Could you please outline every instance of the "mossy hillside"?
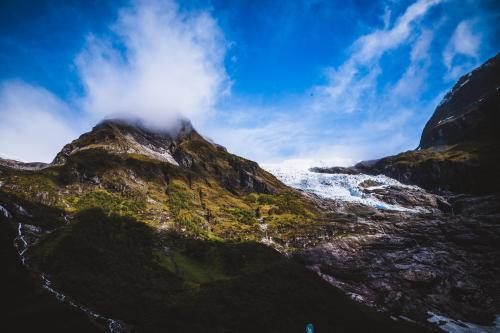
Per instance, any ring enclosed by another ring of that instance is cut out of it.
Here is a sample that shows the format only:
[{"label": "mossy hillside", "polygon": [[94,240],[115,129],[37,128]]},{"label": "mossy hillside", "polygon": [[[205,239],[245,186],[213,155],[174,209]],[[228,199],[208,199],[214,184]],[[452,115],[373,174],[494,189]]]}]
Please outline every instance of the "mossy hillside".
[{"label": "mossy hillside", "polygon": [[142,332],[174,331],[191,332],[253,332],[257,331],[268,332],[282,331],[301,332],[307,322],[313,322],[318,330],[341,332],[361,331],[370,327],[376,331],[395,332],[401,329],[408,329],[356,304],[316,275],[264,245],[248,242],[214,241],[189,238],[182,234],[170,232],[160,232],[132,218],[107,214],[101,210],[92,209],[77,213],[71,223],[46,236],[31,254],[32,263],[47,273],[57,288],[87,306],[104,315],[123,320]]},{"label": "mossy hillside", "polygon": [[55,284],[61,289],[87,305],[111,316],[126,318],[134,324],[148,320],[151,315],[155,316],[196,293],[202,285],[220,280],[226,280],[266,269],[283,260],[280,256],[263,246],[253,244],[215,241],[204,241],[187,238],[183,235],[170,232],[158,233],[152,228],[132,218],[116,215],[110,215],[99,209],[89,209],[76,214],[72,223],[59,228],[54,232],[45,236],[40,245],[33,249],[30,255],[33,263],[43,271],[48,273]]},{"label": "mossy hillside", "polygon": [[[243,241],[259,241],[264,236],[270,236],[284,244],[291,237],[316,226],[315,220],[323,215],[312,203],[302,196],[288,189],[273,194],[259,193],[237,194],[221,186],[216,179],[195,174],[190,170],[157,161],[136,160],[134,156],[110,156],[109,152],[98,149],[95,151],[87,150],[80,152],[69,158],[66,165],[53,167],[37,172],[31,172],[15,170],[1,176],[4,190],[19,194],[27,200],[43,203],[61,209],[70,215],[86,209],[99,208],[107,213],[132,217],[154,227],[164,230],[174,230],[194,236],[209,239],[231,239]],[[268,225],[267,231],[263,232],[260,225],[264,223]],[[49,193],[39,200],[39,193]]]},{"label": "mossy hillside", "polygon": [[247,182],[252,183],[255,191],[267,193],[277,193],[288,188],[270,174],[259,167],[257,163],[229,153],[224,148],[208,142],[198,133],[193,132],[179,143],[179,148],[177,154],[180,158],[187,156],[191,161],[190,166],[191,170],[200,175],[209,176],[217,180],[221,186],[231,191],[240,195],[246,194],[253,191],[247,187]]},{"label": "mossy hillside", "polygon": [[2,184],[1,188],[5,191],[13,193],[17,197],[19,197],[27,201],[36,201],[46,205],[61,207],[61,203],[59,199],[60,193],[59,194],[60,188],[58,184],[57,176],[58,172],[57,168],[47,169],[40,171],[24,171],[7,168],[3,168],[0,171],[0,181]]}]

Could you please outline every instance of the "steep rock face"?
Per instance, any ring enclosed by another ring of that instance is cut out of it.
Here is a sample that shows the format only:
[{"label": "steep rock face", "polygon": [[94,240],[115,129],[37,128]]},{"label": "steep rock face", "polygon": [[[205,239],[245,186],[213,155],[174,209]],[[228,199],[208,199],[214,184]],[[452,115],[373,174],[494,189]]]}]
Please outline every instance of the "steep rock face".
[{"label": "steep rock face", "polygon": [[[480,197],[460,196],[449,198],[453,214],[446,206],[444,211],[434,210],[430,213],[416,213],[385,211],[368,214],[356,213],[356,223],[347,223],[343,226],[338,226],[335,233],[319,244],[307,247],[295,255],[326,280],[351,294],[356,300],[387,310],[391,313],[425,321],[428,310],[464,321],[491,325],[500,308],[500,296],[497,291],[500,286],[496,277],[499,273],[499,257],[500,249],[497,244],[500,240],[498,221],[500,216],[499,195]],[[392,187],[374,190],[386,200],[396,200],[402,205],[410,199],[412,203],[426,201],[429,197]]]},{"label": "steep rock face", "polygon": [[432,191],[443,192],[449,191],[462,193],[483,194],[494,193],[500,191],[500,181],[496,175],[500,166],[500,55],[497,55],[478,68],[460,78],[452,90],[448,92],[424,128],[421,139],[419,149],[383,158],[373,163],[359,163],[348,170],[373,174],[383,174],[408,184],[415,184]]},{"label": "steep rock face", "polygon": [[423,149],[437,146],[458,144],[471,141],[480,141],[499,140],[500,134],[500,53],[486,62],[480,67],[461,77],[452,89],[446,94],[425,126],[422,135],[419,147]]}]

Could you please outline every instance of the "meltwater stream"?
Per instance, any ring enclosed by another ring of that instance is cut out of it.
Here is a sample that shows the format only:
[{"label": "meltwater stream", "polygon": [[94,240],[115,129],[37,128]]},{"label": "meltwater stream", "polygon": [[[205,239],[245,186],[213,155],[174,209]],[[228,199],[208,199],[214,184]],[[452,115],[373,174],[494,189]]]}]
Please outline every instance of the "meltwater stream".
[{"label": "meltwater stream", "polygon": [[[42,287],[55,296],[58,300],[78,309],[83,312],[96,321],[105,325],[110,333],[124,333],[128,332],[124,324],[120,321],[105,317],[76,302],[69,297],[58,291],[53,287],[51,282],[45,274],[41,273],[40,276],[42,283]],[[37,242],[37,238],[34,237],[44,233],[48,233],[51,231],[46,231],[39,227],[33,225],[18,223],[17,226],[17,236],[14,240],[14,245],[16,248],[21,261],[22,265],[29,269],[26,255],[26,251]],[[5,216],[8,215],[4,212]]]}]

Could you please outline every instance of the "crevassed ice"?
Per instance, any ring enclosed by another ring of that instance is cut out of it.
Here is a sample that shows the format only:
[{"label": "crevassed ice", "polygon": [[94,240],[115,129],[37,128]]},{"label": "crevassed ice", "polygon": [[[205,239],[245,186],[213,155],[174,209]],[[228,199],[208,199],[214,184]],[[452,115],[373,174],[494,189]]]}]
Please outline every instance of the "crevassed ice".
[{"label": "crevassed ice", "polygon": [[433,313],[429,311],[428,314],[430,316],[427,320],[428,322],[433,323],[437,325],[443,330],[450,333],[491,333],[500,332],[500,315],[496,316],[496,319],[492,326],[487,326],[479,325],[452,319],[444,316]]},{"label": "crevassed ice", "polygon": [[367,180],[371,180],[381,185],[369,189],[374,189],[378,187],[395,186],[409,188],[413,187],[402,184],[396,180],[382,175],[373,176],[362,174],[358,175],[336,174],[327,174],[312,172],[304,169],[284,167],[269,167],[263,166],[266,170],[274,175],[285,184],[291,187],[315,194],[321,197],[348,202],[358,203],[374,207],[375,208],[384,210],[407,211],[418,211],[422,209],[411,209],[396,205],[389,204],[382,201],[370,194],[362,191],[360,184]]}]

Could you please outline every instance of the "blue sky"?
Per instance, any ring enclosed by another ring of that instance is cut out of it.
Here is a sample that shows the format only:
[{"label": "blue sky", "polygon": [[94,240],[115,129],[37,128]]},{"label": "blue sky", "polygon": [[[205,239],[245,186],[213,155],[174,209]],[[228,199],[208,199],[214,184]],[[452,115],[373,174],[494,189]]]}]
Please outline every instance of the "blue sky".
[{"label": "blue sky", "polygon": [[500,4],[496,1],[449,0],[375,1],[221,1],[20,1],[1,1],[0,8],[0,156],[26,160],[50,161],[60,148],[103,118],[113,116],[131,116],[141,118],[153,127],[166,127],[178,115],[190,118],[198,130],[235,153],[262,163],[323,164],[347,165],[363,159],[372,159],[414,148],[418,145],[421,130],[441,98],[458,78],[500,51]]}]

